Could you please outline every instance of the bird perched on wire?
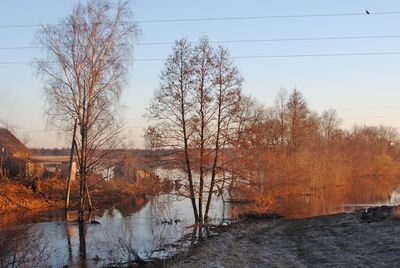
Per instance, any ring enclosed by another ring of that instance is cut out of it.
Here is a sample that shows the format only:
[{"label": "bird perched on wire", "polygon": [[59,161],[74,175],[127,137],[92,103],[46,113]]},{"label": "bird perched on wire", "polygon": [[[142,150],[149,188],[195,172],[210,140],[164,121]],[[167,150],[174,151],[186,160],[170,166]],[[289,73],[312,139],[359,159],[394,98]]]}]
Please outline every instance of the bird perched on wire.
[{"label": "bird perched on wire", "polygon": [[364,11],[367,12],[365,13],[369,15],[370,13],[368,10]]}]

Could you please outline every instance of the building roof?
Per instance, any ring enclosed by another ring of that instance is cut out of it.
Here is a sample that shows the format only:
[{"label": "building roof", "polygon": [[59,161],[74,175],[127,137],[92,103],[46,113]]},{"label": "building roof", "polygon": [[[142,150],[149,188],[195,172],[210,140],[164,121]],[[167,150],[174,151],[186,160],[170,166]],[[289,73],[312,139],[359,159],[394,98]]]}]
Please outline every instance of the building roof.
[{"label": "building roof", "polygon": [[30,152],[28,148],[15,137],[8,129],[4,128],[0,128],[0,150],[4,147],[6,151],[10,152],[13,156],[13,157],[20,158],[26,158],[30,156]]}]

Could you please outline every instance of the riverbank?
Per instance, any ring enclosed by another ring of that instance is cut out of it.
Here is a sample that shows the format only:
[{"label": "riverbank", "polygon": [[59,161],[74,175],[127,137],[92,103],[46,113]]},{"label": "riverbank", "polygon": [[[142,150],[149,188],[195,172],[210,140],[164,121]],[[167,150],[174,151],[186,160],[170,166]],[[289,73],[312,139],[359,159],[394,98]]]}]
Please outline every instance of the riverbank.
[{"label": "riverbank", "polygon": [[347,213],[296,220],[279,219],[261,220],[248,219],[224,228],[217,236],[207,239],[199,243],[182,257],[175,260],[169,267],[395,267],[400,261],[400,219],[392,216],[382,221],[372,222],[362,220],[362,211]]},{"label": "riverbank", "polygon": [[51,209],[62,208],[64,204],[63,196],[66,194],[62,192],[65,188],[62,184],[51,180],[44,182],[41,190],[37,189],[33,190],[32,188],[21,182],[1,182],[0,187],[1,187],[0,194],[0,207],[2,212],[9,212],[23,210],[34,210]]},{"label": "riverbank", "polygon": [[[0,183],[0,213],[28,211],[38,211],[59,209],[63,209],[65,205],[66,187],[65,181],[50,178],[38,181],[34,186],[28,181],[12,181]],[[92,201],[95,207],[101,209],[105,209],[123,203],[128,203],[132,206],[141,206],[145,201],[148,196],[156,195],[165,190],[166,186],[157,181],[150,184],[136,184],[126,180],[119,179],[109,182],[105,182],[97,184],[91,189],[91,195]],[[76,210],[78,206],[78,182],[74,181],[71,186],[71,190],[70,209]]]}]

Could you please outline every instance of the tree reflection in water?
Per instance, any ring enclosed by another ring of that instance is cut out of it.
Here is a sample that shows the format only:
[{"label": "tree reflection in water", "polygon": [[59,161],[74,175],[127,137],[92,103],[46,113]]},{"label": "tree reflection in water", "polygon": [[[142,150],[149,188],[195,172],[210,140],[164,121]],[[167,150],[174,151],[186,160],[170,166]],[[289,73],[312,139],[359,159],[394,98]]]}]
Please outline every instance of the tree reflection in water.
[{"label": "tree reflection in water", "polygon": [[84,222],[80,222],[78,223],[79,229],[79,253],[80,267],[84,268],[87,267],[87,262],[86,264],[87,259],[86,250],[86,226]]},{"label": "tree reflection in water", "polygon": [[[58,267],[66,266],[71,267],[99,267],[114,262],[124,262],[128,259],[133,258],[134,253],[127,257],[125,253],[121,252],[122,247],[118,245],[118,241],[123,242],[131,252],[136,251],[140,259],[169,257],[183,247],[187,249],[191,242],[191,236],[194,236],[193,245],[199,237],[206,237],[205,225],[200,228],[192,226],[193,222],[193,217],[189,200],[172,194],[166,194],[150,198],[142,205],[132,205],[131,200],[127,200],[127,205],[121,204],[116,207],[105,210],[97,210],[91,215],[85,214],[86,223],[80,224],[76,221],[78,212],[72,210],[66,214],[62,211],[54,211],[42,212],[32,216],[29,220],[36,219],[32,230],[40,231],[44,233],[49,242],[47,265]],[[223,222],[224,216],[229,216],[231,212],[230,203],[226,204],[225,213],[221,214],[224,210],[221,202],[212,206],[214,223]],[[100,224],[92,224],[95,213],[96,219]],[[195,234],[191,233],[195,227]],[[31,229],[28,234],[32,234]]]}]

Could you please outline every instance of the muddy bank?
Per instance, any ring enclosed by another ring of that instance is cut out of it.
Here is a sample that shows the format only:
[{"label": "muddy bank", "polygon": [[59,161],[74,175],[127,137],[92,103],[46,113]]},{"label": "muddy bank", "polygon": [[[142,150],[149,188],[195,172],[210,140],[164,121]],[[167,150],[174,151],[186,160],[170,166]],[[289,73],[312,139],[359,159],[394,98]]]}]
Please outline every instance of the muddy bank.
[{"label": "muddy bank", "polygon": [[361,220],[362,211],[352,213],[318,217],[299,220],[274,219],[270,220],[248,220],[228,227],[217,236],[203,241],[193,248],[186,256],[174,262],[168,267],[396,267],[400,262],[400,218],[390,217],[384,220],[375,222],[368,222]]}]

